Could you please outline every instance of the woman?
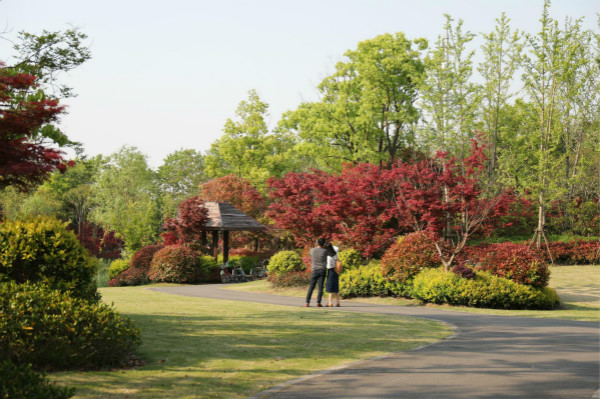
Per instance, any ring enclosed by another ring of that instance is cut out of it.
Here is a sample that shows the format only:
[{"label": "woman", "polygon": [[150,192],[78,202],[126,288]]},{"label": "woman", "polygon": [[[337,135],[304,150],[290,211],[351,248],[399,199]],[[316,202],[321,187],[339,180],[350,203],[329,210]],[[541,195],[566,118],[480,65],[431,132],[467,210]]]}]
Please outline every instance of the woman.
[{"label": "woman", "polygon": [[336,306],[340,308],[339,284],[339,275],[335,271],[335,266],[338,259],[338,254],[339,248],[334,246],[330,243],[328,243],[326,249],[335,253],[335,256],[327,256],[327,272],[326,290],[329,294],[328,303],[328,308],[333,306],[333,296],[335,293],[337,302]]}]

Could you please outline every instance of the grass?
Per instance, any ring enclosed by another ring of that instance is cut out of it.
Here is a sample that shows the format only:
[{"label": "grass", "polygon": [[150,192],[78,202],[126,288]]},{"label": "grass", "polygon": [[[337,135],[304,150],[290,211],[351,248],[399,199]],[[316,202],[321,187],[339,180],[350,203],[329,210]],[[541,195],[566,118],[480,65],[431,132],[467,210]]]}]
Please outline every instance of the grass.
[{"label": "grass", "polygon": [[[585,321],[600,321],[600,266],[552,266],[551,271],[551,277],[549,285],[557,291],[561,300],[561,308],[553,310],[514,310],[486,309],[444,305],[421,305],[418,301],[409,299],[383,298],[358,298],[351,301],[404,306],[422,306],[442,308],[450,310],[461,311],[484,314],[546,318],[554,318]],[[274,288],[265,280],[229,286],[229,289],[303,297],[306,293],[306,288]]]},{"label": "grass", "polygon": [[58,384],[77,387],[76,398],[244,398],[285,381],[331,367],[400,350],[410,350],[446,337],[452,332],[448,326],[434,321],[412,318],[340,312],[259,304],[177,296],[150,291],[143,287],[101,288],[103,300],[114,305],[123,315],[133,319],[142,332],[143,343],[137,353],[146,362],[145,366],[134,369],[55,373],[50,376]]}]

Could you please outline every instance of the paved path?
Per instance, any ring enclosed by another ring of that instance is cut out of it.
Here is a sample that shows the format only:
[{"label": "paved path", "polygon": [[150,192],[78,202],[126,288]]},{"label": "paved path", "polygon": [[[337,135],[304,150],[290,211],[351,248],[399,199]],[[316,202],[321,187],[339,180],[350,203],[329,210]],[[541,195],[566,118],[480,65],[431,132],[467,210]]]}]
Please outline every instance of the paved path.
[{"label": "paved path", "polygon": [[[529,399],[558,398],[570,399],[583,398],[597,398],[600,378],[600,326],[593,322],[581,322],[553,319],[540,319],[483,315],[419,307],[405,307],[343,302],[343,307],[328,310],[402,315],[421,317],[450,323],[456,330],[453,338],[414,351],[394,353],[384,357],[358,362],[338,369],[317,373],[285,384],[257,395],[253,398],[291,399],[302,398],[395,398],[443,399],[487,398],[525,398]],[[229,300],[265,303],[298,307],[303,304],[302,298],[249,293],[222,289],[222,285],[204,285],[198,286],[156,287],[151,289],[171,294]],[[322,311],[312,308],[306,311]]]}]

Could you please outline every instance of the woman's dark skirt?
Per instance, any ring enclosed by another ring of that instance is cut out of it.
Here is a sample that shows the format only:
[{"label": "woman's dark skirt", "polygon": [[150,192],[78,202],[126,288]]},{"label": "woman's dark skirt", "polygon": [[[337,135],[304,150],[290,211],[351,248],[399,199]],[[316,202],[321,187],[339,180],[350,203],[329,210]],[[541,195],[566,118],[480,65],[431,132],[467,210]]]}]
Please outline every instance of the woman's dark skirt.
[{"label": "woman's dark skirt", "polygon": [[339,291],[339,275],[333,270],[335,269],[328,269],[328,272],[326,284],[326,291],[329,293],[338,293]]}]

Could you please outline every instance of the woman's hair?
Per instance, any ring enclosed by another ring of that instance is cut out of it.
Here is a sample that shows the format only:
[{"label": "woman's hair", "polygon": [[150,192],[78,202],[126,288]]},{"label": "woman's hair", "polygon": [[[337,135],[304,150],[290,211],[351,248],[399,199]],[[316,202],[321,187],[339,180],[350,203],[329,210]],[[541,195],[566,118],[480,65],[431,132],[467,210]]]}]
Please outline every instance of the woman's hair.
[{"label": "woman's hair", "polygon": [[329,253],[329,256],[333,256],[337,255],[337,253],[334,248],[332,244],[329,242],[328,241],[324,247]]}]

